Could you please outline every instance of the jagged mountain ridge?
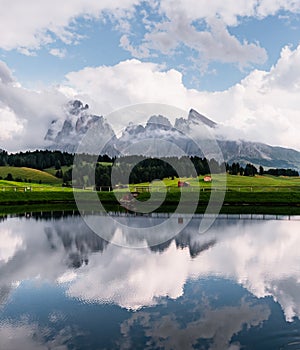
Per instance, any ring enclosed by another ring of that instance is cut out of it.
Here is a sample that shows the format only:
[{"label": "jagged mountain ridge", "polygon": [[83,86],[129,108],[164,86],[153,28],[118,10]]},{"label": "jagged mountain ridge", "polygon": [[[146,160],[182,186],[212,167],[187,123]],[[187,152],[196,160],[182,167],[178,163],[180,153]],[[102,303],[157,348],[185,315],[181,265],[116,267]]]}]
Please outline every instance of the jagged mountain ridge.
[{"label": "jagged mountain ridge", "polygon": [[87,132],[91,128],[97,125],[97,129],[99,130],[99,134],[109,136],[110,141],[104,149],[104,153],[114,156],[119,152],[115,149],[114,144],[116,141],[116,137],[113,129],[104,117],[95,115],[89,113],[89,106],[78,100],[74,100],[69,102],[65,107],[65,119],[63,120],[59,119],[53,120],[45,136],[45,140],[50,144],[47,148],[70,152],[75,152],[82,138]]},{"label": "jagged mountain ridge", "polygon": [[[190,111],[187,118],[177,118],[173,126],[167,117],[160,115],[150,116],[145,126],[129,124],[124,130],[121,136],[117,138],[112,127],[104,117],[90,114],[88,105],[84,105],[81,101],[76,100],[68,103],[65,109],[66,116],[64,120],[54,120],[51,125],[44,139],[50,144],[48,148],[71,152],[75,152],[79,143],[82,138],[90,128],[97,124],[97,128],[100,136],[104,135],[110,139],[103,151],[105,153],[111,156],[116,156],[120,154],[133,154],[141,154],[145,152],[145,140],[152,140],[148,147],[154,149],[157,141],[157,149],[162,140],[169,142],[164,147],[165,155],[178,155],[175,146],[181,148],[185,154],[203,156],[196,143],[192,142],[191,134],[204,133],[208,128],[212,130],[217,129],[218,124],[192,109]],[[230,163],[235,162],[239,162],[242,166],[249,162],[255,165],[261,165],[265,167],[291,168],[300,170],[300,152],[287,148],[270,146],[262,143],[245,141],[243,140],[235,141],[225,140],[220,137],[217,141],[221,150],[225,161]],[[210,158],[218,156],[211,153]]]}]

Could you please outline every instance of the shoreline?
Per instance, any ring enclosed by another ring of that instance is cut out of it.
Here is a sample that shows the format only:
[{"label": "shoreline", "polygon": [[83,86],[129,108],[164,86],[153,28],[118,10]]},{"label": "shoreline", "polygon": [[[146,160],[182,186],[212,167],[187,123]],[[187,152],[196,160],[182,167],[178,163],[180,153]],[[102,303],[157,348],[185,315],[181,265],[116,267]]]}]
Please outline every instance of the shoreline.
[{"label": "shoreline", "polygon": [[[237,196],[236,193],[231,192],[226,195],[220,211],[221,214],[241,214],[300,215],[300,192],[282,193],[277,194],[261,193],[244,193]],[[34,192],[30,193],[14,193],[14,195],[4,196],[1,193],[0,202],[0,214],[35,212],[59,210],[59,211],[70,210],[77,210],[76,203],[72,192],[45,192],[43,193]],[[103,206],[108,211],[116,211],[127,212],[126,208],[122,207],[112,192],[100,192],[97,194]],[[168,213],[175,212],[180,199],[180,194],[176,193],[172,193],[166,197],[162,205],[153,212]],[[80,193],[79,197],[86,210],[99,211],[99,203],[95,198],[95,194],[85,193]],[[200,214],[205,213],[209,199],[209,195],[205,198],[201,198],[196,207],[195,213]],[[195,208],[195,201],[190,201],[186,200],[182,207],[182,214],[191,212],[189,205],[192,204]],[[147,196],[142,196],[141,206],[147,207]],[[210,211],[211,215],[214,213],[212,204]]]}]

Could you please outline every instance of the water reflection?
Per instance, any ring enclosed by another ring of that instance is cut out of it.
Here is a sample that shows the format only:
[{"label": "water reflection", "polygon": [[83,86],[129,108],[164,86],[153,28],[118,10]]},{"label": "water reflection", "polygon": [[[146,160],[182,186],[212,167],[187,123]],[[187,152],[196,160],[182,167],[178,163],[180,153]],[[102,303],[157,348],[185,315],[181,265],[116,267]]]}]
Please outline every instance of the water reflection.
[{"label": "water reflection", "polygon": [[[0,224],[0,349],[64,349],[115,348],[132,349],[134,344],[143,344],[140,348],[190,349],[194,348],[213,349],[238,349],[242,347],[251,348],[249,344],[263,335],[262,330],[280,323],[281,330],[292,331],[295,349],[300,344],[294,339],[299,339],[300,293],[300,270],[299,235],[300,221],[282,221],[218,220],[206,234],[198,235],[199,219],[195,219],[176,237],[158,246],[142,249],[121,248],[104,240],[92,232],[78,216],[66,216],[57,219],[9,218]],[[115,236],[129,238],[116,226],[108,225],[102,229],[108,230],[113,242]],[[275,337],[269,344],[265,342],[265,348],[276,349],[274,342],[276,338],[279,345],[287,341],[284,336],[281,340]],[[98,327],[111,325],[107,333],[100,336],[92,322]],[[162,220],[151,218],[135,218],[135,225],[146,225],[145,220]],[[91,339],[91,333],[94,345],[86,345],[86,339]],[[84,316],[89,315],[90,323],[84,324]],[[139,238],[144,243],[148,238],[144,235]],[[256,337],[247,337],[252,332]],[[259,350],[258,344],[251,346]]]}]

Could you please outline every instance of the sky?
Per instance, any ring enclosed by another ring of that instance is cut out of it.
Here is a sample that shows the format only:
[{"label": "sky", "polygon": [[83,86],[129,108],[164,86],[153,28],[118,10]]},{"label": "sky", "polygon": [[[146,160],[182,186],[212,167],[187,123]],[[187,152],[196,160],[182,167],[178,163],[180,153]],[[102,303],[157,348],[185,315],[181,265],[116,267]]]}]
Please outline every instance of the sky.
[{"label": "sky", "polygon": [[[300,150],[300,139],[298,135],[300,103],[300,0],[148,0],[67,0],[63,2],[56,0],[0,0],[0,122],[0,148],[15,151],[42,147],[47,130],[52,120],[64,117],[63,106],[71,99],[78,98],[89,104],[93,113],[106,116],[117,109],[140,103],[160,103],[172,105],[188,112],[191,107],[218,123],[228,138],[255,141],[292,148]],[[123,125],[130,121],[124,116]]]}]

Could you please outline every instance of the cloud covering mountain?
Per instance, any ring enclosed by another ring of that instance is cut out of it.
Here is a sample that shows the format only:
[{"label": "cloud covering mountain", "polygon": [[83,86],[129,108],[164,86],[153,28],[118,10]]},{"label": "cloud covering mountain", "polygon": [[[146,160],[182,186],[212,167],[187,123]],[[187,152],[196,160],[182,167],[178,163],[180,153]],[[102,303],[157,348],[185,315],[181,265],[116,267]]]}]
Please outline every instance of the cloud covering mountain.
[{"label": "cloud covering mountain", "polygon": [[[300,152],[280,147],[274,147],[261,143],[256,143],[245,140],[227,140],[226,135],[222,134],[223,130],[218,124],[193,109],[189,111],[188,116],[176,118],[173,126],[168,117],[161,115],[152,115],[144,125],[129,123],[117,137],[116,134],[109,122],[104,117],[91,114],[88,105],[84,105],[81,101],[77,100],[68,103],[65,108],[66,120],[53,120],[45,136],[49,148],[72,152],[76,152],[79,144],[92,141],[89,130],[96,129],[96,141],[102,138],[109,141],[102,150],[95,149],[95,153],[107,154],[111,156],[125,155],[164,156],[196,155],[201,157],[214,158],[220,162],[224,160],[231,163],[236,161],[245,166],[248,162],[258,165],[262,165],[266,167],[276,167],[300,169]],[[122,116],[126,120],[135,115],[131,109],[120,112]]]},{"label": "cloud covering mountain", "polygon": [[[13,151],[44,147],[44,137],[52,120],[65,119],[63,107],[70,99],[78,98],[87,102],[92,107],[91,114],[106,116],[114,129],[118,131],[127,126],[130,120],[136,124],[145,123],[146,119],[136,120],[120,118],[116,121],[109,118],[110,113],[122,107],[139,103],[160,103],[179,106],[182,110],[188,110],[191,106],[218,123],[223,135],[232,140],[242,139],[298,149],[300,145],[298,134],[300,101],[298,97],[300,86],[300,46],[294,49],[287,47],[283,49],[277,63],[269,71],[255,70],[239,83],[224,91],[208,92],[189,89],[184,85],[182,73],[174,69],[167,69],[155,63],[127,60],[111,66],[90,67],[68,73],[65,82],[57,86],[35,90],[23,87],[6,64],[2,62],[0,66],[0,139],[1,147]],[[181,116],[172,116],[172,123]]]}]

